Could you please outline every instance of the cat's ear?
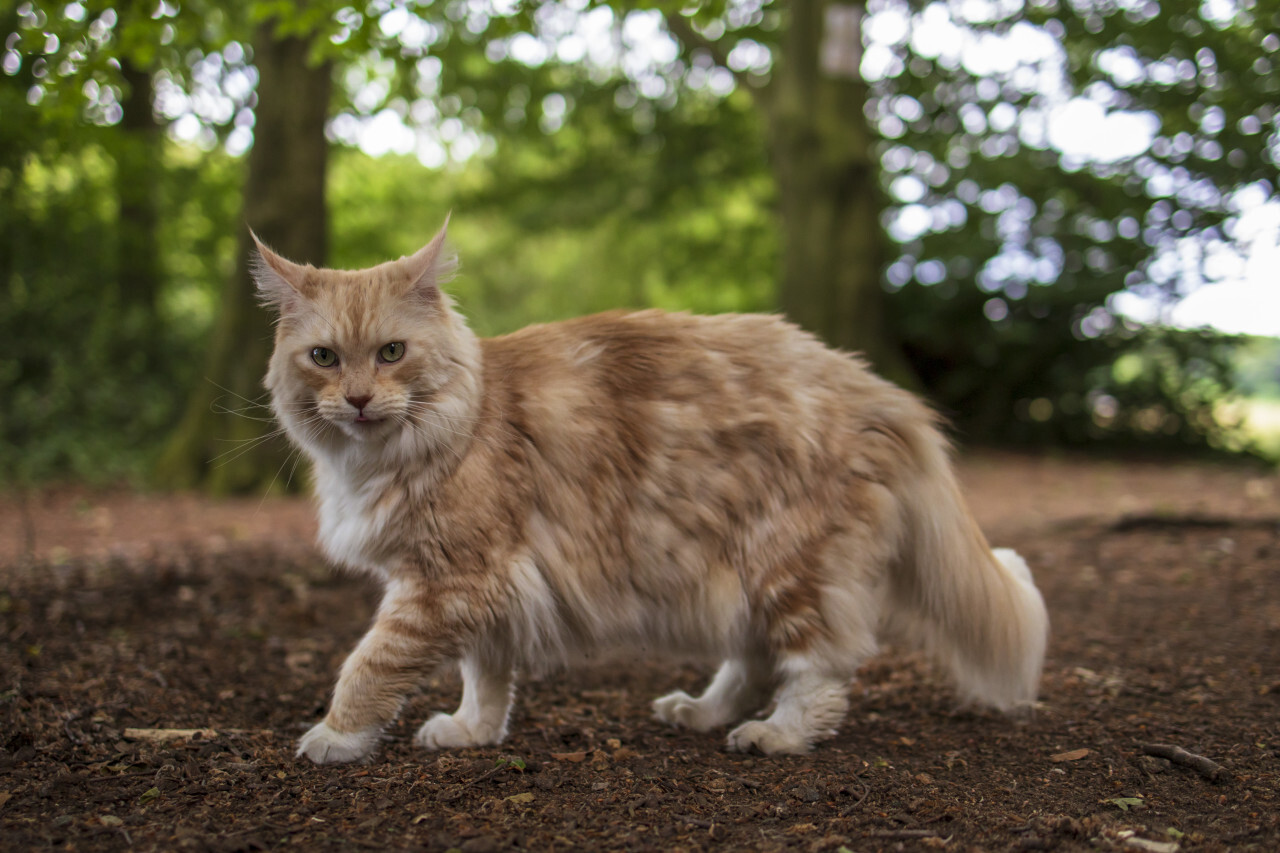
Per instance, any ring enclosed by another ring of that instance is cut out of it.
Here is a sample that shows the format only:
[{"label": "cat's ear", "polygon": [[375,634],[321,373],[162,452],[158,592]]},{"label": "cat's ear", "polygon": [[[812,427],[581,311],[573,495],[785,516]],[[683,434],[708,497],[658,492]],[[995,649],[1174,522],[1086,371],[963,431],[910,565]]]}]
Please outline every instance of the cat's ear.
[{"label": "cat's ear", "polygon": [[250,234],[256,246],[256,256],[251,262],[251,273],[256,285],[260,302],[280,315],[291,313],[300,299],[305,276],[304,268],[272,252],[250,228]]},{"label": "cat's ear", "polygon": [[413,255],[405,259],[409,278],[411,282],[410,291],[425,302],[435,303],[441,300],[440,284],[448,281],[456,272],[458,265],[457,255],[446,243],[449,214],[444,224],[428,244]]}]

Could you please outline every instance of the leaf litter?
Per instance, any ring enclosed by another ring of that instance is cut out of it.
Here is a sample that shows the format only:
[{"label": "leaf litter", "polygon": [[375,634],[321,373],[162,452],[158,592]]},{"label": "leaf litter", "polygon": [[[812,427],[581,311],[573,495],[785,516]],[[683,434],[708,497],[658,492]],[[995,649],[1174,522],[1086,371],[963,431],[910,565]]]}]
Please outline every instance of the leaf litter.
[{"label": "leaf litter", "polygon": [[[672,730],[652,720],[647,700],[676,688],[697,691],[711,668],[638,659],[528,680],[520,690],[508,741],[499,747],[426,754],[410,743],[418,722],[458,703],[458,679],[445,673],[424,684],[369,765],[316,767],[294,758],[295,739],[322,714],[335,669],[366,627],[377,599],[375,590],[334,573],[291,539],[84,552],[0,562],[0,847],[7,849],[253,850],[295,845],[311,850],[721,850],[1097,850],[1266,850],[1280,848],[1280,721],[1280,608],[1280,529],[1251,519],[1240,526],[1114,525],[1115,517],[1027,520],[1021,503],[1004,497],[1038,485],[1040,465],[1015,463],[1002,476],[980,472],[974,503],[999,542],[1025,554],[1050,605],[1053,634],[1037,713],[1025,722],[964,710],[919,657],[890,650],[864,664],[839,735],[807,756],[767,757],[724,752],[724,730],[705,734]],[[1151,469],[1054,467],[1052,486],[1083,507],[1105,505],[1118,485],[1157,479]],[[1182,492],[1208,503],[1217,519],[1238,506],[1254,473],[1213,471]],[[1184,763],[1146,754],[1152,745],[1166,749]]]}]

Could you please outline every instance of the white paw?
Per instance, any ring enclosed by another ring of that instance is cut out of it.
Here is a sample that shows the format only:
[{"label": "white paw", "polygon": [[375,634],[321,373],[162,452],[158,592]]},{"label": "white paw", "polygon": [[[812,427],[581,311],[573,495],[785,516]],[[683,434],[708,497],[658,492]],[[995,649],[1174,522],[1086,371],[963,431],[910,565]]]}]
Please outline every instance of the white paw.
[{"label": "white paw", "polygon": [[320,722],[314,726],[300,739],[296,756],[308,758],[317,764],[338,763],[346,763],[365,760],[373,753],[379,738],[379,730],[344,733],[334,730],[325,722]]},{"label": "white paw", "polygon": [[705,732],[724,723],[713,712],[709,713],[704,704],[682,691],[676,691],[653,701],[652,706],[655,718],[671,725],[688,728],[696,731]]},{"label": "white paw", "polygon": [[746,722],[731,731],[727,740],[727,746],[730,751],[745,752],[749,751],[754,747],[766,755],[779,754],[801,754],[810,751],[810,744],[802,734],[763,720]]},{"label": "white paw", "polygon": [[506,735],[505,727],[495,728],[488,726],[472,727],[457,719],[457,715],[439,713],[422,724],[414,738],[415,743],[427,749],[464,748],[496,744],[501,742]]}]

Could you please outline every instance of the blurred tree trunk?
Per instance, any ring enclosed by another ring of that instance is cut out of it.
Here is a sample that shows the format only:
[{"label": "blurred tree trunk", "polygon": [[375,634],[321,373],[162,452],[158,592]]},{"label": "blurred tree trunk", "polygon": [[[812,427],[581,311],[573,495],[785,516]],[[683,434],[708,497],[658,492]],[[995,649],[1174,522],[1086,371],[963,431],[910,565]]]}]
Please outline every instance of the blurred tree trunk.
[{"label": "blurred tree trunk", "polygon": [[[884,376],[911,387],[918,384],[897,337],[885,322],[886,295],[880,284],[886,241],[879,219],[883,204],[875,146],[877,138],[864,113],[869,91],[859,72],[862,50],[861,23],[865,15],[865,1],[793,0],[784,6],[787,19],[767,86],[745,81],[765,116],[771,166],[778,188],[782,254],[778,301],[786,316],[834,346],[862,352]],[[670,30],[688,46],[708,49],[721,65],[728,65],[722,46],[697,34],[679,14],[667,16]]]},{"label": "blurred tree trunk", "polygon": [[224,292],[202,378],[193,389],[184,415],[156,468],[157,483],[176,488],[200,487],[215,493],[244,492],[286,482],[280,473],[288,454],[282,437],[274,436],[261,380],[274,342],[270,316],[258,306],[249,267],[252,245],[248,230],[251,226],[263,240],[291,260],[320,265],[325,260],[327,227],[325,185],[328,144],[324,131],[331,95],[331,65],[309,63],[309,40],[292,38],[278,40],[270,23],[259,28],[254,41],[254,61],[259,74],[253,145],[249,154],[243,206],[244,226],[239,233],[235,273]]},{"label": "blurred tree trunk", "polygon": [[783,242],[783,264],[779,293],[780,308],[792,319],[836,347],[861,351],[881,373],[899,382],[915,384],[900,343],[885,322],[885,294],[880,282],[885,238],[879,220],[883,199],[879,183],[874,134],[864,113],[869,91],[859,72],[862,51],[861,22],[866,10],[864,3],[790,2],[789,19],[772,81],[762,102],[766,109],[773,171],[777,180]]}]

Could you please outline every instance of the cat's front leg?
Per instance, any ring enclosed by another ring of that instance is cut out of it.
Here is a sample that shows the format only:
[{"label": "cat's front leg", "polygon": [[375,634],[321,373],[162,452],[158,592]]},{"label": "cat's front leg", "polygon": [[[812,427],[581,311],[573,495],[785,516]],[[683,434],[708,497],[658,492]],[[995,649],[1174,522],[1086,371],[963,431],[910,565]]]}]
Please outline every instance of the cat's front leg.
[{"label": "cat's front leg", "polygon": [[454,714],[440,713],[425,722],[417,732],[415,743],[428,749],[462,748],[498,744],[505,738],[514,691],[513,660],[510,649],[505,646],[487,644],[463,657],[460,663],[463,686],[462,698],[458,709]]},{"label": "cat's front leg", "polygon": [[307,731],[300,740],[297,753],[298,757],[307,757],[317,764],[336,763],[348,763],[363,760],[372,754],[379,740],[380,729],[346,733],[337,731],[331,728],[326,721],[322,721]]},{"label": "cat's front leg", "polygon": [[383,730],[397,715],[407,694],[457,649],[464,626],[444,617],[446,612],[463,612],[458,608],[445,608],[439,597],[422,590],[399,587],[389,590],[369,631],[343,664],[328,715],[301,738],[297,754],[318,763],[342,763],[365,760],[374,752]]}]

